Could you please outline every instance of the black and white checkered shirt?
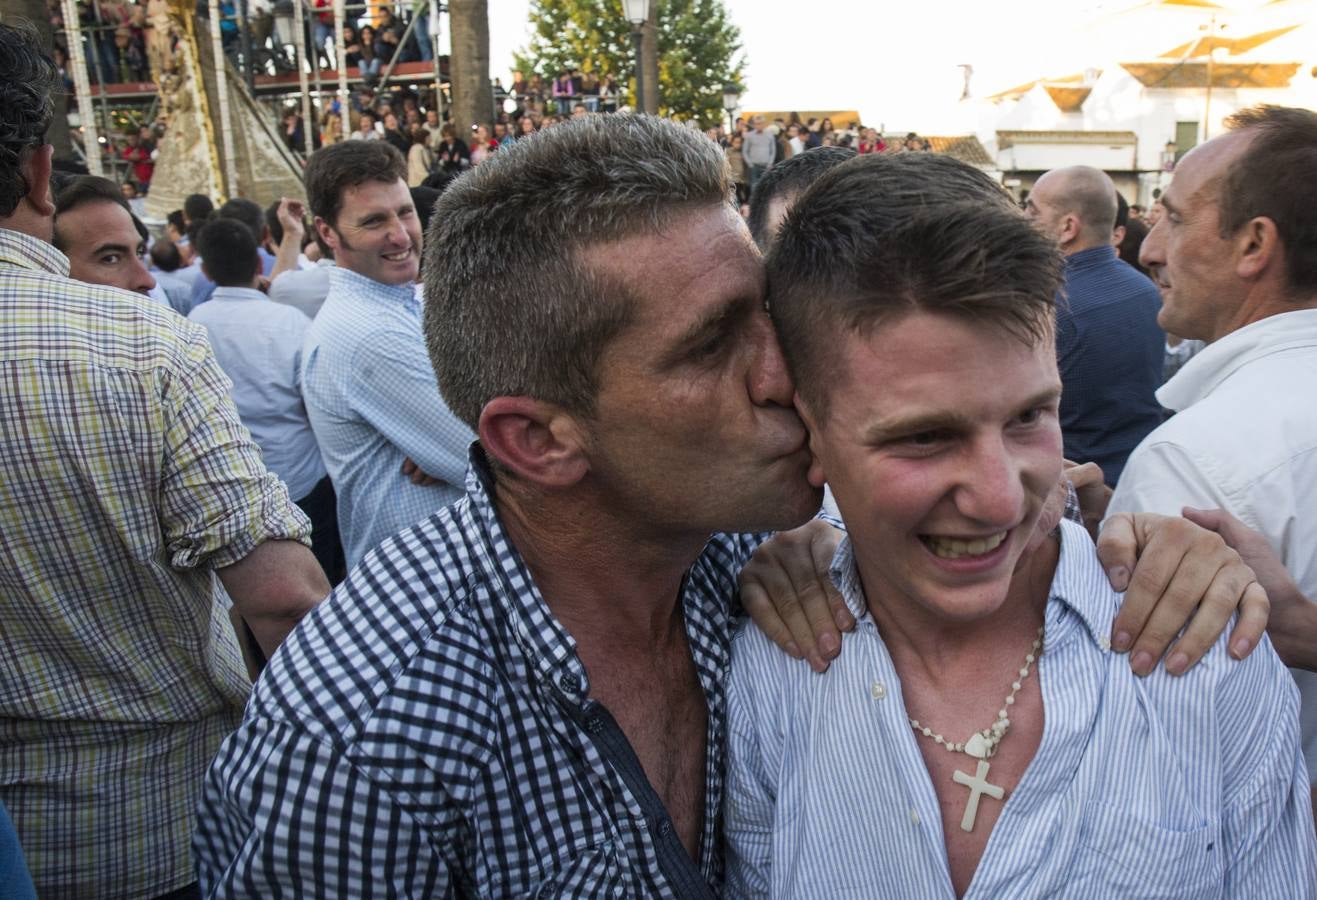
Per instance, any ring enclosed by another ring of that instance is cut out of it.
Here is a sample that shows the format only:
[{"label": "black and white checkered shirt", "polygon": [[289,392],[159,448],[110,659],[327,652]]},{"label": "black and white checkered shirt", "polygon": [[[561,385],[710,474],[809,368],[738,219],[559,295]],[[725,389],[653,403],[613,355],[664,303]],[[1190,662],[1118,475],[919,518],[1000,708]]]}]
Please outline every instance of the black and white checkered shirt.
[{"label": "black and white checkered shirt", "polygon": [[711,897],[722,884],[721,820],[731,600],[739,571],[760,537],[716,535],[688,572],[682,594],[687,637],[708,706],[705,808],[698,865],[691,860],[621,730],[601,704],[589,699],[587,673],[566,630],[556,621],[497,519],[481,459],[473,459],[465,499],[379,546],[282,645],[253,692],[241,726],[225,743],[208,773],[194,843],[201,886],[207,895],[356,897]]}]

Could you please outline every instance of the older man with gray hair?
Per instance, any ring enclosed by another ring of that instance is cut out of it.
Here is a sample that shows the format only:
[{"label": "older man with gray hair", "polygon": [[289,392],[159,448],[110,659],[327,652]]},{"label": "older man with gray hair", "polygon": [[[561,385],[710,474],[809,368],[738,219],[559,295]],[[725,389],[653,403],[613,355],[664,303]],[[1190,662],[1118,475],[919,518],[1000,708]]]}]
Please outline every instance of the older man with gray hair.
[{"label": "older man with gray hair", "polygon": [[1036,183],[1026,203],[1026,212],[1043,233],[1057,242],[1066,258],[1065,279],[1057,314],[1057,355],[1064,388],[1060,411],[1066,458],[1100,465],[1107,485],[1114,486],[1132,449],[1164,419],[1154,394],[1161,382],[1165,335],[1156,323],[1161,301],[1154,283],[1118,258],[1111,242],[1118,206],[1116,190],[1108,175],[1093,167],[1075,166],[1046,172]]}]

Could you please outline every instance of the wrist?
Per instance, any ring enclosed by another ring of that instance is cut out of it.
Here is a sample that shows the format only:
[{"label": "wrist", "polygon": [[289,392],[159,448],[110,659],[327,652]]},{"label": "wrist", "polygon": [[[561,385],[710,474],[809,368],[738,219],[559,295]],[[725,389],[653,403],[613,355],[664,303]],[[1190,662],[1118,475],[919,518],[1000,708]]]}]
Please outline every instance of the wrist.
[{"label": "wrist", "polygon": [[1287,666],[1317,672],[1317,604],[1306,598],[1295,587],[1292,596],[1272,598],[1273,615],[1268,627],[1268,634],[1280,657]]}]

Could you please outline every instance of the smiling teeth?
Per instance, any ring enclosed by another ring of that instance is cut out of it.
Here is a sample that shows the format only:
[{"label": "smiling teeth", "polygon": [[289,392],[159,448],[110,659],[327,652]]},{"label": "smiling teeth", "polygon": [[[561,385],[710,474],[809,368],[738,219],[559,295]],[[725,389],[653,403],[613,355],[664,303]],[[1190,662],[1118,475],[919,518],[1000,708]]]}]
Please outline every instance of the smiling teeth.
[{"label": "smiling teeth", "polygon": [[976,539],[967,541],[963,540],[928,536],[924,537],[924,542],[934,554],[940,558],[949,559],[955,559],[971,556],[980,556],[997,548],[1007,538],[1007,531],[986,538]]},{"label": "smiling teeth", "polygon": [[400,261],[406,258],[410,255],[410,250],[408,250],[393,254],[385,254],[385,258],[394,261]]}]

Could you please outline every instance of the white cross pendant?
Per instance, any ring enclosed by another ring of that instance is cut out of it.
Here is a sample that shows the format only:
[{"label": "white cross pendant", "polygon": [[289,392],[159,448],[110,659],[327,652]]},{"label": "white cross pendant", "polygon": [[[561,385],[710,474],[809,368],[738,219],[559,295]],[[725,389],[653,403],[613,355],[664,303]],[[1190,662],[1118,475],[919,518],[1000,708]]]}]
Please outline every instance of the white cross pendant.
[{"label": "white cross pendant", "polygon": [[973,777],[959,770],[953,772],[953,781],[969,788],[971,792],[961,822],[962,831],[972,832],[976,818],[980,796],[984,794],[1000,801],[1004,796],[1004,788],[990,784],[987,779],[990,764],[985,760],[979,759],[976,773]]}]

